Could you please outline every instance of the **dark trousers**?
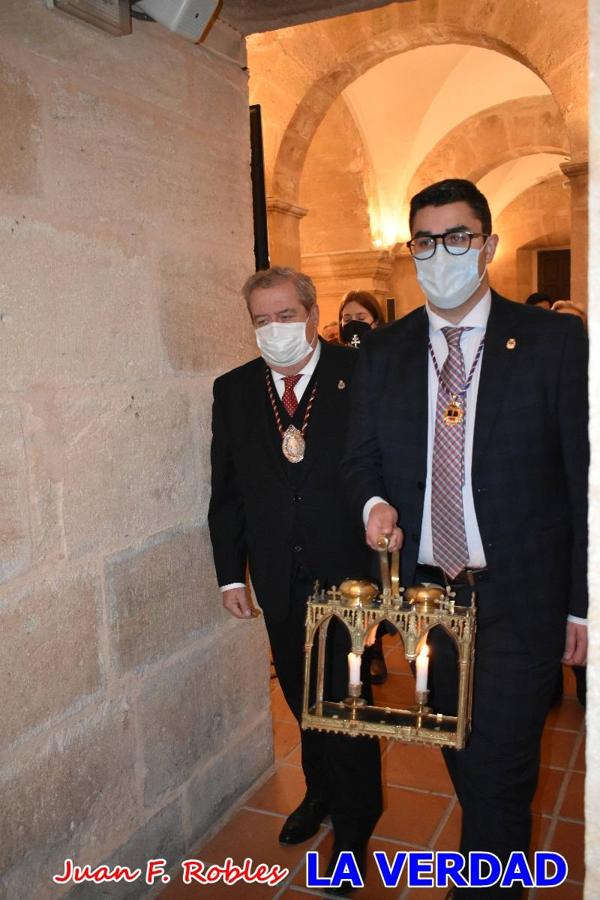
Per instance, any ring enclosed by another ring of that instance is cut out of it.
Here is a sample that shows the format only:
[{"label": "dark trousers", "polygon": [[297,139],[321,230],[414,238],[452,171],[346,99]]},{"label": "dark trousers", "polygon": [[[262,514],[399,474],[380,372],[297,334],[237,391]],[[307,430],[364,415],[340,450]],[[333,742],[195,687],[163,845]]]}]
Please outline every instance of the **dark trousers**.
[{"label": "dark trousers", "polygon": [[[540,757],[540,743],[545,720],[555,688],[559,659],[537,653],[518,636],[505,609],[510,609],[509,598],[505,598],[504,611],[493,595],[493,584],[485,583],[478,586],[478,627],[476,643],[472,729],[466,748],[462,751],[444,750],[443,755],[462,809],[462,826],[460,850],[465,856],[473,850],[493,852],[505,863],[512,851],[519,850],[528,855],[531,836],[531,804],[537,785]],[[431,704],[436,710],[450,714],[456,711],[458,675],[455,645],[439,627],[429,635]],[[520,897],[523,889],[515,888],[458,889],[457,896],[477,895],[482,899]],[[469,604],[470,589],[459,589],[456,600],[463,605]]]},{"label": "dark trousers", "polygon": [[[327,803],[337,841],[351,845],[362,845],[368,840],[382,811],[381,766],[378,740],[303,729],[301,733],[302,764],[309,796]],[[296,570],[292,582],[292,600],[288,617],[282,622],[266,621],[275,669],[285,698],[297,721],[301,720],[304,674],[304,651],[306,600],[312,589],[312,578],[302,570]],[[347,655],[350,649],[349,635],[345,627],[334,618],[329,628],[327,646],[326,699],[339,700],[347,696],[348,674]],[[369,680],[367,660],[363,664],[363,679]],[[313,662],[317,651],[315,640]]]}]

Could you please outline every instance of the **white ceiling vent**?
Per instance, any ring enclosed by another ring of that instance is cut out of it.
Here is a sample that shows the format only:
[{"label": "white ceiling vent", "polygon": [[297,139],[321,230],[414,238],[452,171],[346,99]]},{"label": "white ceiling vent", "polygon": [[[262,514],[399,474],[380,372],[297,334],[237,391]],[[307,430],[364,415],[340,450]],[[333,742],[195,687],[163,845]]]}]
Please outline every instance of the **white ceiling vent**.
[{"label": "white ceiling vent", "polygon": [[219,0],[139,0],[133,4],[133,9],[144,12],[157,22],[171,30],[193,41],[198,41],[202,36],[219,6]]}]

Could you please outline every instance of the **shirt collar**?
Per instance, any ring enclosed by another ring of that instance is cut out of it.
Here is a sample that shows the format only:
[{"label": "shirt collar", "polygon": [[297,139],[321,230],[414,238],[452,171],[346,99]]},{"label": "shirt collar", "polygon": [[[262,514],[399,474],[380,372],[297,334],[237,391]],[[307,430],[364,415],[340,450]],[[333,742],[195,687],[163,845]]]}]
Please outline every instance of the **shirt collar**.
[{"label": "shirt collar", "polygon": [[[300,376],[306,376],[308,381],[310,380],[315,370],[321,354],[321,341],[317,339],[317,345],[311,357],[299,373],[296,373]],[[270,370],[275,381],[283,381],[285,376],[283,374]]]},{"label": "shirt collar", "polygon": [[[455,327],[461,327],[478,328],[484,330],[486,329],[491,307],[491,291],[489,288],[482,298]],[[429,322],[430,333],[434,333],[439,331],[443,328],[452,325],[448,321],[432,311],[428,304],[426,304],[426,309]]]}]

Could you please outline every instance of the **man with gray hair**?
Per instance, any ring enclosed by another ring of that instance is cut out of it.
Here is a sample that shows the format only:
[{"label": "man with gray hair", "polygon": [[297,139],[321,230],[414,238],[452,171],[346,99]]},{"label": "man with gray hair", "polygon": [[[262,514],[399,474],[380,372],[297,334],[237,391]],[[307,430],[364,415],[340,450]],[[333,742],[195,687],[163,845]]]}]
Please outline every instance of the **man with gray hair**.
[{"label": "man with gray hair", "polygon": [[[304,625],[307,599],[317,578],[326,587],[369,571],[369,557],[359,529],[346,510],[338,470],[345,437],[349,388],[358,354],[318,339],[318,309],[314,284],[309,277],[290,268],[274,267],[251,276],[242,289],[256,334],[260,356],[218,378],[214,385],[211,499],[208,518],[216,569],[225,608],[238,619],[250,618],[251,606],[245,586],[247,565],[265,619],[275,668],[286,699],[297,721],[301,720],[304,660]],[[315,835],[324,817],[331,815],[335,840],[330,866],[331,872],[342,850],[352,850],[360,867],[364,866],[366,846],[382,808],[379,746],[375,740],[307,730],[301,733],[302,764],[306,781],[306,797],[288,818],[278,838],[283,845],[299,844]],[[329,699],[340,700],[347,696],[349,635],[335,620],[329,630],[327,684]],[[328,890],[343,896],[349,890],[343,886]],[[368,671],[362,672],[368,694]]]}]

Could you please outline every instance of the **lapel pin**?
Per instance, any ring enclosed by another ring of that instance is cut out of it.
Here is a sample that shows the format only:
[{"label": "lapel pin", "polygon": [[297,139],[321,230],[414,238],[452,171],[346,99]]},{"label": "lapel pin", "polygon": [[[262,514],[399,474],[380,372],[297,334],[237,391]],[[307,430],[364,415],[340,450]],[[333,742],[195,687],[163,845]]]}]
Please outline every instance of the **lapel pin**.
[{"label": "lapel pin", "polygon": [[339,380],[338,383],[337,388],[338,386],[338,390],[343,390],[346,388],[346,384],[343,380]]},{"label": "lapel pin", "polygon": [[507,340],[506,345],[507,350],[511,350],[515,349],[517,343],[515,339],[511,337]]}]

